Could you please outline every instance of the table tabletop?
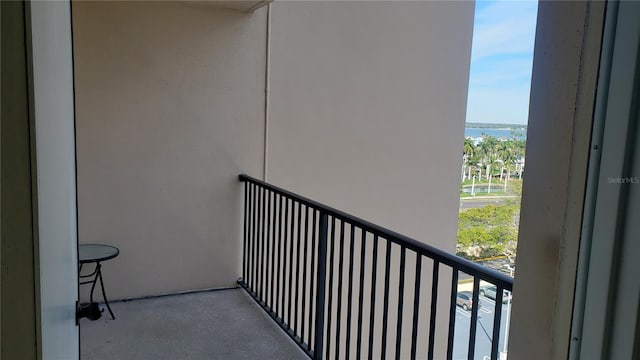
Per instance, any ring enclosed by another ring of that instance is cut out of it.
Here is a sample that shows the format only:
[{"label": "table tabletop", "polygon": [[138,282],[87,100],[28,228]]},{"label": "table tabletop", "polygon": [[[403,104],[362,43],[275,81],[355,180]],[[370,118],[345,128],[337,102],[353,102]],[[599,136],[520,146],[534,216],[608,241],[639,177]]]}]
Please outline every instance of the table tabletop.
[{"label": "table tabletop", "polygon": [[100,244],[83,244],[78,246],[79,256],[79,263],[86,263],[97,262],[111,259],[116,257],[119,253],[119,249],[115,246]]}]

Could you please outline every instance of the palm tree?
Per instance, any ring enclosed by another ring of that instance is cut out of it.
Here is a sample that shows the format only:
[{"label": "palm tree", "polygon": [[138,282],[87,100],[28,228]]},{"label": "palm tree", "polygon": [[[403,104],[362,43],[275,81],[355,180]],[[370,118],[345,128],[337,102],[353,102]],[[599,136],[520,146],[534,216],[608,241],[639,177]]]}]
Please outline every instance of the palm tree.
[{"label": "palm tree", "polygon": [[501,163],[501,161],[494,156],[490,156],[487,160],[487,177],[489,182],[488,185],[488,193],[492,192],[491,191],[491,185],[492,177],[493,177],[491,169],[493,165],[497,165]]},{"label": "palm tree", "polygon": [[506,180],[508,181],[510,177],[510,173],[511,165],[515,164],[518,158],[517,153],[517,149],[515,145],[512,141],[504,141],[499,144],[498,151],[498,157],[502,160],[507,171]]},{"label": "palm tree", "polygon": [[468,156],[468,157],[472,156],[475,152],[475,149],[476,147],[473,140],[470,138],[465,138],[464,143],[463,155],[464,154]]},{"label": "palm tree", "polygon": [[[483,135],[483,141],[479,144],[479,148],[483,155],[483,163],[487,163],[489,167],[493,159],[495,159],[497,155],[497,146],[499,142],[497,138],[484,134]],[[489,180],[489,171],[487,171],[487,180]]]},{"label": "palm tree", "polygon": [[[465,138],[464,142],[463,153],[462,177],[463,182],[465,179],[465,169],[468,164],[470,167],[470,161],[476,152],[476,147],[472,139],[470,138]],[[470,178],[471,169],[469,167],[469,177],[466,178]]]}]

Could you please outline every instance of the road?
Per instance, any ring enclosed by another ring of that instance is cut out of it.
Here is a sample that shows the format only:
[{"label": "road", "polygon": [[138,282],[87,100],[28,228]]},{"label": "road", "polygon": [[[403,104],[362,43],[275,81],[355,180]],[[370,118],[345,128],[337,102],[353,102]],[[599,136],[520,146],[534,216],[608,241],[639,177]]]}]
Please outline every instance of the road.
[{"label": "road", "polygon": [[496,205],[504,203],[509,197],[499,197],[501,198],[495,197],[497,198],[466,198],[460,199],[460,210],[472,208],[477,208],[486,206],[491,204]]},{"label": "road", "polygon": [[[478,311],[478,322],[476,330],[475,359],[482,360],[490,356],[491,348],[491,340],[493,328],[493,322],[495,305],[494,301],[483,296],[480,296],[481,307]],[[467,359],[468,353],[468,344],[471,319],[471,311],[466,311],[459,307],[456,309],[456,319],[454,333],[454,343],[453,360],[459,360]],[[501,331],[501,336],[499,340],[499,352],[503,349],[507,309],[507,304],[502,304]]]}]

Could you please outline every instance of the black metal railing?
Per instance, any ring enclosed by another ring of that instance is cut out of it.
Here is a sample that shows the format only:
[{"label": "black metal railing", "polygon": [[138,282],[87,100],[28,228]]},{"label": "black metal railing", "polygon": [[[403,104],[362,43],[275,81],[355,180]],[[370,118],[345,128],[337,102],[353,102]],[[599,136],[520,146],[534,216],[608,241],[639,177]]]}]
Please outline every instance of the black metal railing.
[{"label": "black metal railing", "polygon": [[[314,359],[384,358],[458,358],[461,351],[467,359],[499,358],[499,344],[504,341],[506,324],[503,320],[503,293],[512,290],[512,279],[508,276],[301,196],[245,175],[240,175],[240,181],[244,183],[244,237],[242,278],[238,282],[307,354]],[[470,302],[463,302],[464,310],[458,307],[458,290],[461,278],[468,278],[472,285]],[[495,303],[480,297],[481,281],[495,286]],[[492,311],[480,307],[481,301],[494,307]],[[483,343],[476,342],[478,335],[483,337]]]}]

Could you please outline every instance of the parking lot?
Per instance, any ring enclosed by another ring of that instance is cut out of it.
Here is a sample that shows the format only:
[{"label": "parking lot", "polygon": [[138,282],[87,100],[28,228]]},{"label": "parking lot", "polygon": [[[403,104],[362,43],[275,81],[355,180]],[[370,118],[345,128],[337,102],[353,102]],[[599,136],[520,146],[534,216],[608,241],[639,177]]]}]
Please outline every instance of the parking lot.
[{"label": "parking lot", "polygon": [[[495,303],[494,301],[483,296],[479,297],[481,306],[478,311],[478,321],[476,330],[475,359],[482,360],[490,358],[492,337]],[[460,307],[456,308],[456,319],[454,337],[454,345],[453,360],[459,360],[467,359],[468,353],[468,347],[471,319],[471,311],[464,310]],[[507,304],[502,304],[501,332],[501,337],[499,340],[499,351],[503,351],[506,321],[508,308]]]}]

